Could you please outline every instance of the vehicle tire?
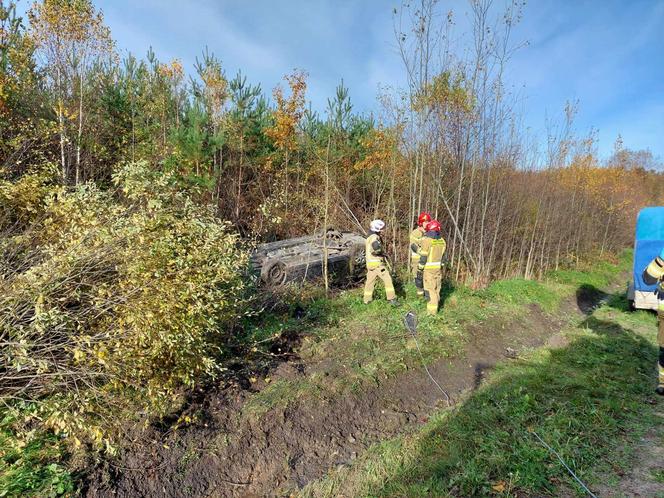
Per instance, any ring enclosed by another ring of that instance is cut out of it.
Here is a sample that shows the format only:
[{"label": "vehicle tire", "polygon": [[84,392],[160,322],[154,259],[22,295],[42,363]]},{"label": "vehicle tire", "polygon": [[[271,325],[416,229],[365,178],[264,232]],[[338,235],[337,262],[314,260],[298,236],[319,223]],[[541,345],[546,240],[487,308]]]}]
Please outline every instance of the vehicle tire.
[{"label": "vehicle tire", "polygon": [[275,259],[271,260],[268,260],[261,270],[261,280],[267,285],[271,287],[278,287],[286,283],[287,273],[286,265],[282,261]]},{"label": "vehicle tire", "polygon": [[349,250],[349,274],[352,279],[358,279],[363,278],[366,270],[366,252],[365,245],[360,243],[355,243]]},{"label": "vehicle tire", "polygon": [[628,309],[631,313],[632,312],[636,311],[635,301],[633,300],[628,300]]}]

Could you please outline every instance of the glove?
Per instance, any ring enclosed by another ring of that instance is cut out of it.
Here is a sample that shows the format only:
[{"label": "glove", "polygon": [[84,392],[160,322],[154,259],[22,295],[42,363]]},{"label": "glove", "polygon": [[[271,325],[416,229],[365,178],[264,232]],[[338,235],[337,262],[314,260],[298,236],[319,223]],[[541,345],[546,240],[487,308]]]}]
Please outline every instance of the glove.
[{"label": "glove", "polygon": [[418,271],[416,275],[415,282],[416,288],[421,289],[423,288],[423,273],[422,271]]}]

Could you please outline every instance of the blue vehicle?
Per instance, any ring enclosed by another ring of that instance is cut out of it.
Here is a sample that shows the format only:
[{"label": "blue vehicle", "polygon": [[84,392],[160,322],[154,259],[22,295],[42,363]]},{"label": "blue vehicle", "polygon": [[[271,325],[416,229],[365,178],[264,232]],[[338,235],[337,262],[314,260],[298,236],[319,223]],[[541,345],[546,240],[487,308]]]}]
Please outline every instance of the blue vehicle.
[{"label": "blue vehicle", "polygon": [[633,309],[648,309],[657,310],[658,302],[656,292],[657,284],[647,285],[644,281],[642,275],[645,268],[664,248],[664,207],[648,207],[641,210],[637,217],[634,250],[633,278],[628,290],[628,299]]}]

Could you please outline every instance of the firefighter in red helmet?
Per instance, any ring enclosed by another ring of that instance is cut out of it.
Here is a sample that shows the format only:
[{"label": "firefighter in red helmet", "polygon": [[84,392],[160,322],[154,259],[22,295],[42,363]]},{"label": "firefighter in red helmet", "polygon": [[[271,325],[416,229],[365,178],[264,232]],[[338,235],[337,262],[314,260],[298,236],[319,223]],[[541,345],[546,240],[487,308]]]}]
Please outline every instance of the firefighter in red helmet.
[{"label": "firefighter in red helmet", "polygon": [[434,316],[438,310],[442,279],[442,261],[446,246],[445,240],[440,235],[441,225],[437,220],[433,220],[425,224],[425,233],[422,239],[419,255],[420,257],[418,264],[418,278],[422,283],[424,294],[427,301],[427,313]]},{"label": "firefighter in red helmet", "polygon": [[410,243],[411,267],[412,276],[415,282],[416,289],[418,295],[424,295],[423,283],[421,279],[418,280],[418,267],[420,256],[420,250],[423,236],[425,232],[424,225],[432,220],[431,214],[425,211],[424,211],[419,214],[417,225],[411,232],[409,239]]}]

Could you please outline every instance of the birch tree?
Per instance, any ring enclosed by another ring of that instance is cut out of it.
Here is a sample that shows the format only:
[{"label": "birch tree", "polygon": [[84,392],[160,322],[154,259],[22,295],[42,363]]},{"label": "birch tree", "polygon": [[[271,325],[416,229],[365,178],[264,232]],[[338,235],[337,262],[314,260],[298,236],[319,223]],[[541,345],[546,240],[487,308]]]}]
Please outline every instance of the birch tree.
[{"label": "birch tree", "polygon": [[71,163],[74,162],[74,182],[78,183],[82,180],[81,159],[81,148],[85,119],[86,86],[91,73],[100,60],[111,56],[114,45],[108,27],[104,24],[103,13],[96,9],[90,0],[44,0],[34,4],[29,12],[32,36],[36,44],[38,56],[45,67],[54,101],[54,111],[57,117],[59,136],[61,173],[63,181],[67,181],[71,173]]}]

